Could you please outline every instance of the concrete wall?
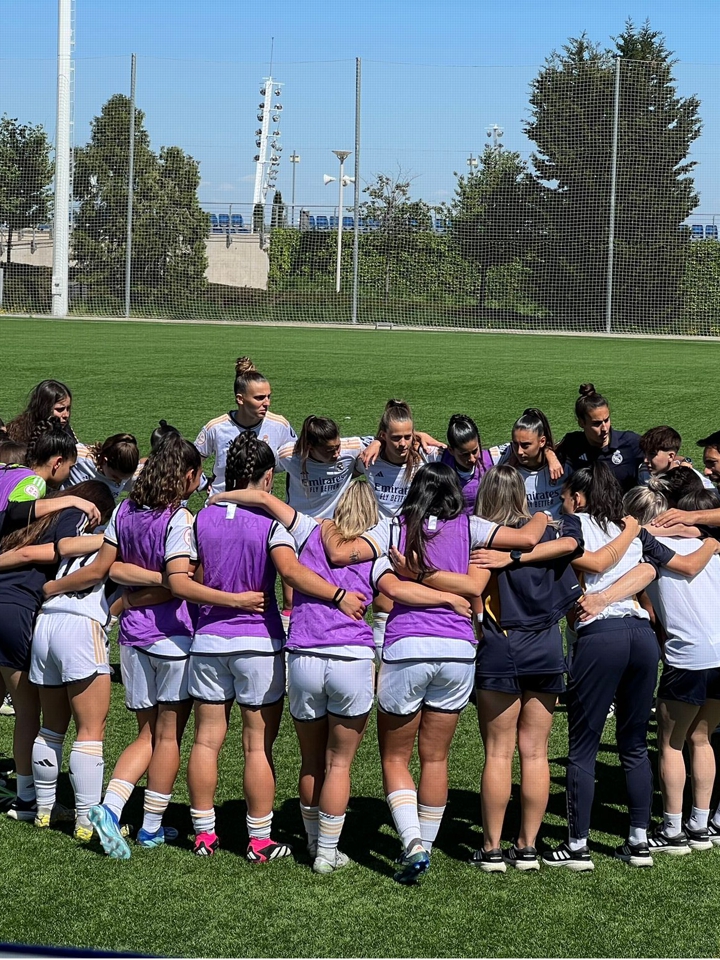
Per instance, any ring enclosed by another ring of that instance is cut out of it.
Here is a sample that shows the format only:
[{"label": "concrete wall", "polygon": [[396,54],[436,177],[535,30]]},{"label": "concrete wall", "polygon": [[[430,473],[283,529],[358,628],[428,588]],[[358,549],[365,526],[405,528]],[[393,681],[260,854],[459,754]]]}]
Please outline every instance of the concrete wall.
[{"label": "concrete wall", "polygon": [[[259,235],[230,235],[231,243],[228,248],[226,235],[209,236],[205,241],[208,260],[206,276],[210,283],[238,287],[246,287],[267,290],[269,259],[267,252],[260,247]],[[31,252],[32,231],[24,231],[21,238],[14,238],[11,254],[12,262],[28,264],[40,267],[52,267],[53,243],[47,232],[35,232],[35,253]]]}]

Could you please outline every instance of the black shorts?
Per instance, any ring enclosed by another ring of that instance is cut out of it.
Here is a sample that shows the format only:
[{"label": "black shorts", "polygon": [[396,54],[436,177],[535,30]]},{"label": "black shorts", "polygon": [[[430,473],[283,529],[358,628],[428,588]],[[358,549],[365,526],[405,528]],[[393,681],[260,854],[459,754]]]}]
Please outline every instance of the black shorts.
[{"label": "black shorts", "polygon": [[0,603],[0,666],[14,670],[29,672],[31,644],[36,610],[12,604]]},{"label": "black shorts", "polygon": [[665,663],[663,669],[657,696],[660,699],[685,703],[701,706],[709,699],[720,700],[720,667],[702,670],[690,670],[674,667]]},{"label": "black shorts", "polygon": [[551,674],[534,674],[506,677],[497,677],[480,675],[476,676],[476,689],[519,695],[528,692],[554,694],[559,694],[565,691],[564,673],[553,673]]}]

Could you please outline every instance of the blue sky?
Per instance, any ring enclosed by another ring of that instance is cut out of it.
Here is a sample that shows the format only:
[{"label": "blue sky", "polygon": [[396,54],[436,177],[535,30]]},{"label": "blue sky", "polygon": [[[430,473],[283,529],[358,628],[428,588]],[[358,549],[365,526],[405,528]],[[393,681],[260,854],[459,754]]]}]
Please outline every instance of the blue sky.
[{"label": "blue sky", "polygon": [[[528,85],[549,52],[583,31],[604,45],[621,30],[628,16],[662,31],[679,61],[676,72],[680,93],[700,96],[705,131],[693,150],[702,215],[720,217],[720,4],[719,0],[568,2],[469,3],[379,2],[340,5],[326,2],[251,4],[227,0],[144,0],[77,0],[76,91],[76,144],[87,141],[90,120],[112,93],[129,91],[129,53],[138,54],[138,104],[146,113],[146,124],[154,148],[177,143],[201,162],[203,203],[244,204],[252,200],[256,119],[261,78],[267,75],[271,35],[275,37],[275,75],[283,84],[282,142],[284,149],[278,185],[290,201],[291,165],[286,159],[294,148],[301,157],[297,172],[297,205],[334,204],[335,187],[323,187],[322,173],[337,174],[337,161],[330,151],[354,147],[355,56],[363,59],[363,104],[361,180],[400,168],[413,176],[413,195],[435,203],[451,198],[455,171],[467,171],[467,155],[483,150],[486,128],[495,122],[504,128],[504,146],[527,155],[531,148],[521,131],[527,112]],[[53,134],[57,0],[5,0],[0,33],[0,112],[43,124]]]}]

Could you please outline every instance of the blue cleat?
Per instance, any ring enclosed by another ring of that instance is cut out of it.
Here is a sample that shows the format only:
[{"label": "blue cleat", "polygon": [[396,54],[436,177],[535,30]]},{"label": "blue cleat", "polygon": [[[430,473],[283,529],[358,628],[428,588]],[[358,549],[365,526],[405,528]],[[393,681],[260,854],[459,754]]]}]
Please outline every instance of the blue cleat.
[{"label": "blue cleat", "polygon": [[122,834],[118,820],[114,813],[105,806],[101,804],[91,807],[88,817],[94,827],[104,851],[109,857],[117,859],[130,859],[131,855],[130,848]]},{"label": "blue cleat", "polygon": [[403,885],[412,885],[430,869],[430,856],[419,842],[411,845],[405,853],[396,861],[400,868],[392,876],[395,881]]},{"label": "blue cleat", "polygon": [[178,832],[175,828],[168,826],[161,826],[155,833],[151,833],[141,828],[138,832],[136,838],[136,842],[140,845],[147,848],[152,848],[160,846],[164,844],[168,841],[172,841],[178,838]]}]

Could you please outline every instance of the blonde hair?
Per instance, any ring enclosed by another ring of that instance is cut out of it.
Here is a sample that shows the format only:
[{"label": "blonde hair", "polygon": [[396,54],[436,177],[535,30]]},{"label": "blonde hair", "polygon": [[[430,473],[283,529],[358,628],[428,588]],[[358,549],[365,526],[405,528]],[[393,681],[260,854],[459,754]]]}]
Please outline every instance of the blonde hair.
[{"label": "blonde hair", "polygon": [[623,499],[623,508],[625,513],[633,517],[643,526],[650,523],[662,513],[668,509],[668,501],[662,493],[649,487],[635,487],[626,493]]},{"label": "blonde hair", "polygon": [[528,508],[525,486],[521,476],[514,467],[506,464],[492,467],[486,473],[479,488],[475,506],[475,514],[503,526],[518,527],[533,518]]},{"label": "blonde hair", "polygon": [[355,479],[349,485],[341,497],[335,510],[333,519],[338,535],[342,541],[350,541],[362,535],[369,529],[379,523],[379,514],[377,501],[369,484],[364,479]]}]

